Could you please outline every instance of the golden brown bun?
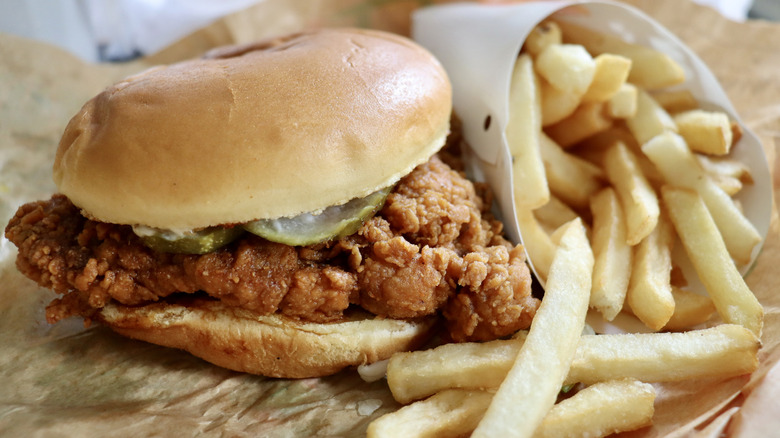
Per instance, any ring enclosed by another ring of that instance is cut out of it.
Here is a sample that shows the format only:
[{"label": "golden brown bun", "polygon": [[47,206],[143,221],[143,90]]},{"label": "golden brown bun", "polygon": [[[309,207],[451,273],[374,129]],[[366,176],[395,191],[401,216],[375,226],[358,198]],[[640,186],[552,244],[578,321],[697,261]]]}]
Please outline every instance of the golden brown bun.
[{"label": "golden brown bun", "polygon": [[302,33],[250,46],[226,48],[206,58],[150,69],[116,84],[90,100],[68,124],[59,146],[54,166],[54,182],[87,216],[106,222],[182,230],[294,215],[346,202],[392,184],[440,149],[448,132],[451,107],[451,86],[443,68],[430,53],[406,38],[384,32],[353,29],[328,29]]},{"label": "golden brown bun", "polygon": [[96,318],[121,335],[168,347],[182,349],[209,362],[228,369],[271,377],[294,378],[318,377],[333,374],[347,367],[370,363],[389,358],[393,353],[419,348],[429,336],[436,318],[409,321],[377,318],[366,313],[354,313],[337,323],[307,323],[277,314],[261,316],[249,310],[228,306],[218,301],[194,300],[186,303],[171,303],[161,302],[139,307],[127,307],[111,303],[102,309]]}]

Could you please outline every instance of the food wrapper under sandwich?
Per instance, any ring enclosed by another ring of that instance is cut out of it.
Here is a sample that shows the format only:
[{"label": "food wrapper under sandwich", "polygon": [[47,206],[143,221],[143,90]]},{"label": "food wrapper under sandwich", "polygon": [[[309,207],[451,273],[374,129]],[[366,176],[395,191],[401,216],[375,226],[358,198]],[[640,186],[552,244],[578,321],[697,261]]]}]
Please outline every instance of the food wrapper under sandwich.
[{"label": "food wrapper under sandwich", "polygon": [[[223,436],[364,436],[368,422],[398,408],[384,382],[365,383],[353,370],[323,379],[275,380],[223,370],[182,352],[124,339],[99,326],[85,329],[78,318],[50,326],[45,322],[44,308],[54,294],[35,285],[14,269],[15,247],[0,237],[0,429],[1,436],[168,436],[172,431],[184,435]],[[196,56],[217,45],[246,42],[307,27],[329,25],[360,25],[409,34],[411,12],[425,2],[363,2],[350,0],[292,1],[269,0],[212,24],[147,59],[126,64],[100,65],[84,63],[54,47],[0,34],[0,218],[5,224],[20,203],[47,197],[52,193],[51,167],[57,143],[67,121],[87,99],[115,80],[153,65]],[[780,222],[765,189],[756,196],[765,200],[762,208],[771,208],[772,218],[763,250],[746,280],[765,308],[766,318],[758,372],[724,381],[695,381],[659,386],[653,426],[626,435],[631,436],[768,436],[780,429],[776,396],[780,383],[780,295],[775,292],[780,276],[775,266],[780,260]],[[776,72],[780,65],[780,25],[759,22],[731,23],[710,9],[674,0],[638,0],[631,3],[668,28],[707,63],[735,107],[722,106],[758,136],[772,168],[780,124],[780,90],[776,85]],[[519,47],[524,36],[517,32],[504,43]],[[549,13],[563,5],[549,3]],[[619,21],[610,21],[611,26],[626,27]],[[482,159],[495,166],[498,159]],[[480,86],[475,94],[489,93]],[[497,192],[507,184],[498,182]]]}]

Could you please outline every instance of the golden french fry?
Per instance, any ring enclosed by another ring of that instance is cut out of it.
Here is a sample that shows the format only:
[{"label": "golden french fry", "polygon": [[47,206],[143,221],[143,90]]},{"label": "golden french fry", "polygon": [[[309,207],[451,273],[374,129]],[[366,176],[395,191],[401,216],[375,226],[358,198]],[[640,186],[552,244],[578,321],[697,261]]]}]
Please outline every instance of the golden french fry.
[{"label": "golden french fry", "polygon": [[673,295],[675,288],[683,288],[688,286],[688,281],[685,277],[684,273],[680,266],[676,264],[675,265],[673,260],[672,269],[670,275],[670,281],[673,288]]},{"label": "golden french fry", "polygon": [[476,390],[472,391],[455,389],[449,389],[438,393],[427,399],[403,407],[396,411],[382,416],[370,423],[367,430],[367,438],[426,437],[457,436],[467,434],[475,428],[482,417],[492,398],[492,393]]},{"label": "golden french fry", "polygon": [[666,186],[662,190],[662,196],[674,226],[699,277],[713,301],[718,312],[725,322],[742,325],[760,337],[763,324],[763,308],[744,281],[731,258],[721,235],[710,212],[699,194],[693,190]]},{"label": "golden french fry", "polygon": [[[759,339],[750,331],[739,325],[723,324],[711,328],[674,333],[582,335],[565,384],[581,382],[587,384],[616,379],[631,378],[650,383],[679,381],[696,378],[726,378],[753,372],[758,366],[757,352],[760,346]],[[466,388],[477,389],[498,387],[512,366],[525,339],[522,335],[515,339],[476,343],[448,344],[433,349],[393,355],[388,364],[387,381],[394,398],[402,404],[423,398],[447,388]]]},{"label": "golden french fry", "polygon": [[578,214],[571,207],[555,196],[551,196],[549,202],[543,206],[533,211],[534,216],[541,227],[549,234],[553,232],[566,223],[578,217]]},{"label": "golden french fry", "polygon": [[679,135],[683,137],[691,150],[711,155],[725,155],[729,153],[732,143],[732,137],[731,122],[727,114],[722,112],[698,110],[698,109],[676,114],[673,118],[677,126]]},{"label": "golden french fry", "polygon": [[618,119],[627,119],[635,116],[637,109],[637,99],[638,91],[637,87],[632,84],[624,83],[618,90],[607,102],[607,113],[610,117]]},{"label": "golden french fry", "polygon": [[596,63],[589,53],[581,45],[553,44],[546,47],[536,58],[534,67],[537,73],[555,88],[563,92],[572,94],[581,98],[585,94],[593,79],[596,67]]},{"label": "golden french fry", "polygon": [[533,57],[535,57],[550,45],[562,43],[562,36],[561,31],[556,22],[547,20],[537,25],[526,38],[522,50],[528,53]]},{"label": "golden french fry", "polygon": [[634,136],[640,146],[654,137],[667,131],[676,131],[677,127],[672,118],[648,93],[642,90],[638,90],[637,97],[637,107],[634,116],[626,119],[626,125]]},{"label": "golden french fry", "polygon": [[743,187],[743,183],[739,179],[731,177],[724,175],[713,174],[709,174],[715,184],[727,194],[732,197],[736,195]]},{"label": "golden french fry", "polygon": [[521,208],[517,208],[518,226],[522,236],[523,245],[527,252],[534,269],[539,278],[542,283],[546,282],[550,266],[552,262],[555,251],[555,245],[546,231],[541,226],[534,216],[533,211]]},{"label": "golden french fry", "polygon": [[728,157],[716,157],[700,154],[694,154],[704,170],[720,188],[730,196],[734,196],[737,193],[747,184],[753,184],[753,179],[749,169],[745,163]]},{"label": "golden french fry", "polygon": [[394,399],[400,403],[405,404],[427,397],[437,392],[450,388],[478,389],[485,388],[498,388],[511,367],[527,336],[527,331],[519,331],[518,336],[510,340],[503,340],[480,343],[459,343],[445,344],[432,349],[394,354],[388,362],[387,371],[387,382]]},{"label": "golden french fry", "polygon": [[634,315],[648,327],[657,331],[664,327],[673,315],[675,310],[675,302],[672,294],[671,279],[672,262],[671,257],[671,252],[674,240],[673,228],[666,215],[661,215],[655,228],[651,233],[635,246],[629,286],[626,300]]},{"label": "golden french fry", "polygon": [[474,438],[503,436],[530,437],[553,405],[569,370],[569,365],[576,351],[584,325],[585,316],[587,311],[593,265],[593,256],[581,221],[577,219],[565,226],[548,275],[544,297],[531,325],[526,339],[506,377],[499,387],[487,411],[472,435]]},{"label": "golden french fry", "polygon": [[685,74],[681,66],[667,55],[652,48],[626,42],[618,37],[599,32],[565,21],[559,20],[558,24],[562,31],[564,44],[582,44],[594,57],[603,53],[610,53],[623,56],[631,59],[632,63],[628,81],[644,89],[658,89],[682,83],[685,79]]},{"label": "golden french fry", "polygon": [[596,383],[579,391],[573,396],[563,400],[553,407],[542,422],[534,435],[535,438],[582,437],[599,437],[637,429],[651,424],[654,411],[655,391],[652,385],[632,379],[623,379]]},{"label": "golden french fry", "polygon": [[699,154],[695,154],[696,157],[703,169],[710,175],[715,175],[737,179],[744,184],[753,184],[753,178],[749,168],[744,162],[728,157],[715,157]]},{"label": "golden french fry", "polygon": [[675,301],[675,309],[674,313],[663,329],[670,331],[676,331],[688,329],[708,321],[716,311],[715,305],[709,297],[684,289],[673,286],[671,291]]},{"label": "golden french fry", "polygon": [[732,144],[737,144],[741,138],[743,134],[742,128],[740,124],[735,121],[734,120],[731,124],[732,136]]},{"label": "golden french fry", "polygon": [[624,214],[613,188],[607,187],[592,198],[590,205],[593,218],[593,227],[592,244],[594,259],[593,279],[590,300],[590,306],[598,310],[606,320],[612,321],[622,308],[628,287],[631,271],[632,249],[626,242],[626,227]]},{"label": "golden french fry", "polygon": [[[600,436],[636,429],[650,424],[654,409],[655,391],[651,385],[632,379],[622,379],[596,383],[579,391],[571,397],[553,406],[534,433],[533,437]],[[367,432],[369,438],[465,436],[472,432],[487,409],[493,396],[490,392],[478,390],[446,389],[424,400],[418,401],[370,422]]]},{"label": "golden french fry", "polygon": [[601,169],[591,163],[565,151],[555,142],[542,133],[540,139],[540,149],[550,190],[553,194],[571,206],[578,208],[587,208],[590,199],[604,184],[604,175]]},{"label": "golden french fry", "polygon": [[573,153],[595,164],[602,168],[604,153],[617,142],[622,142],[628,146],[632,150],[639,150],[640,147],[636,140],[623,123],[615,123],[609,128],[590,137],[585,139],[571,149]]},{"label": "golden french fry", "polygon": [[[675,281],[672,279],[672,294],[675,303],[673,315],[662,329],[662,331],[678,331],[689,330],[710,320],[712,316],[716,311],[713,301],[708,296],[699,294],[675,285]],[[630,306],[624,306],[625,313],[632,314]]]},{"label": "golden french fry", "polygon": [[738,265],[744,265],[750,261],[753,250],[761,241],[760,235],[751,222],[746,218],[733,201],[705,172],[682,138],[676,134],[668,132],[656,137],[641,147],[643,152],[652,161],[669,184],[692,189],[700,194],[713,218],[731,256]]},{"label": "golden french fry", "polygon": [[652,96],[655,101],[669,113],[672,114],[699,108],[699,104],[697,100],[690,90],[684,89],[680,90],[666,90],[656,91],[652,93]]},{"label": "golden french fry", "polygon": [[547,183],[544,166],[539,150],[539,138],[541,131],[541,117],[539,85],[533,70],[533,62],[529,55],[525,54],[518,57],[513,71],[509,99],[509,118],[506,130],[506,136],[512,158],[513,179],[515,203],[520,207],[533,209],[543,205],[549,200],[549,189]]},{"label": "golden french fry", "polygon": [[623,143],[615,143],[604,155],[604,169],[608,179],[615,189],[625,214],[627,231],[627,243],[634,246],[651,233],[657,224],[660,213],[657,195],[641,171],[637,157]]},{"label": "golden french fry", "polygon": [[539,79],[541,95],[542,126],[548,126],[554,124],[564,119],[570,115],[576,110],[580,103],[581,97],[574,94],[565,92],[557,89],[548,83],[545,79],[540,77]]},{"label": "golden french fry", "polygon": [[626,82],[631,66],[631,60],[625,57],[608,53],[602,53],[594,58],[595,66],[594,76],[582,99],[583,102],[604,102],[612,98]]},{"label": "golden french fry", "polygon": [[606,116],[605,104],[601,103],[583,103],[569,116],[555,124],[545,128],[546,134],[554,140],[562,147],[566,148],[575,144],[591,136],[608,129],[612,124],[612,119]]},{"label": "golden french fry", "polygon": [[598,166],[603,167],[603,157],[605,152],[617,142],[622,142],[633,152],[637,160],[642,173],[648,181],[654,187],[659,187],[663,182],[663,178],[654,165],[642,152],[639,144],[623,123],[618,121],[608,129],[584,140],[570,150],[577,155]]},{"label": "golden french fry", "polygon": [[[680,332],[583,336],[583,340],[578,348],[567,383],[581,382],[587,384],[619,378],[634,378],[647,383],[679,381],[695,378],[715,377],[724,378],[750,373],[758,367],[757,353],[761,343],[755,334],[741,326],[732,324],[722,324],[711,328]],[[600,339],[609,336],[606,340]]]}]

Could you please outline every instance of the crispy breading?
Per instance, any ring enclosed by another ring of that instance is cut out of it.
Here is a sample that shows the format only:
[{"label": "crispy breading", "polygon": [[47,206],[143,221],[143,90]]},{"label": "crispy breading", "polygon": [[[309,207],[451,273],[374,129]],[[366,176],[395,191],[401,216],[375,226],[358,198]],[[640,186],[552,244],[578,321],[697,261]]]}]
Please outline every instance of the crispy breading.
[{"label": "crispy breading", "polygon": [[388,197],[385,207],[355,234],[332,242],[306,247],[293,247],[268,241],[248,233],[235,242],[206,255],[171,254],[154,251],[144,245],[129,226],[102,223],[86,219],[66,197],[57,194],[49,200],[23,205],[6,228],[6,236],[20,248],[16,264],[25,275],[63,295],[47,306],[47,319],[52,323],[77,314],[89,319],[93,312],[113,300],[125,305],[142,305],[178,293],[205,293],[226,303],[264,313],[278,312],[314,322],[337,320],[349,305],[360,305],[374,314],[395,318],[414,318],[442,311],[453,340],[488,340],[528,327],[539,302],[531,296],[531,278],[521,246],[514,247],[501,236],[502,225],[487,212],[490,203],[485,186],[474,184],[435,157],[402,179]]}]

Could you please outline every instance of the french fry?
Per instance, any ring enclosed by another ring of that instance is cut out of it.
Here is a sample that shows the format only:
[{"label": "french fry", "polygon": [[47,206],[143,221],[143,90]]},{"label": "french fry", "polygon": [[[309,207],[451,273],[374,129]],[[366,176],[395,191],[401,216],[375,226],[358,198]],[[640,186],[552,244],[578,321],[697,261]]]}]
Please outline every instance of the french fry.
[{"label": "french fry", "polygon": [[573,94],[564,92],[557,89],[551,85],[543,78],[539,78],[541,97],[542,125],[547,126],[555,124],[569,116],[576,110],[580,103],[581,97]]},{"label": "french fry", "polygon": [[640,150],[640,146],[625,125],[621,123],[614,123],[611,127],[584,140],[571,149],[573,153],[601,167],[603,166],[603,157],[605,152],[617,142],[622,142],[628,146],[632,150]]},{"label": "french fry", "polygon": [[732,137],[731,122],[726,114],[721,112],[698,110],[691,110],[676,114],[673,118],[678,128],[678,132],[685,140],[691,150],[710,155],[725,155],[729,153],[732,143]]},{"label": "french fry", "polygon": [[[650,423],[654,410],[655,391],[651,385],[631,379],[623,379],[596,383],[579,391],[571,397],[562,401],[551,408],[535,432],[533,437],[554,437],[605,436],[612,433],[637,429]],[[478,390],[446,389],[428,398],[403,407],[395,412],[386,414],[370,423],[366,433],[369,438],[464,436],[472,432],[487,409],[493,396],[490,392]]]},{"label": "french fry", "polygon": [[651,424],[654,411],[655,391],[652,385],[632,379],[622,379],[596,383],[579,391],[573,396],[563,400],[554,406],[542,422],[534,435],[535,438],[580,437],[599,437],[637,429]]},{"label": "french fry", "polygon": [[544,163],[546,175],[550,191],[566,203],[577,208],[588,208],[589,200],[604,184],[604,175],[601,169],[591,163],[565,151],[555,142],[542,133],[540,139],[540,151]]},{"label": "french fry", "polygon": [[476,390],[472,391],[455,389],[449,389],[438,393],[427,399],[403,407],[396,411],[382,416],[370,423],[367,430],[367,438],[426,437],[457,436],[467,434],[475,428],[488,406],[493,395],[487,392]]},{"label": "french fry", "polygon": [[[713,301],[708,296],[699,294],[675,285],[674,279],[672,282],[672,294],[675,303],[674,308],[674,312],[668,322],[661,330],[664,331],[678,331],[689,330],[710,320],[712,316],[716,311]],[[630,306],[624,306],[624,313],[632,314]]]},{"label": "french fry", "polygon": [[608,179],[614,188],[619,198],[626,217],[627,241],[628,245],[635,245],[651,233],[657,224],[660,213],[657,195],[645,177],[640,170],[637,157],[622,143],[616,143],[606,153],[604,157],[604,169]]},{"label": "french fry", "polygon": [[526,38],[522,50],[535,57],[550,45],[562,43],[562,36],[560,28],[556,22],[548,20],[537,25]]},{"label": "french fry", "polygon": [[668,90],[656,91],[652,93],[653,99],[665,110],[669,113],[672,114],[699,108],[699,103],[693,94],[688,89],[684,89],[680,90]]},{"label": "french fry", "polygon": [[732,144],[737,144],[741,138],[743,134],[742,126],[737,122],[736,121],[732,121],[731,125],[732,135]]},{"label": "french fry", "polygon": [[389,388],[395,400],[403,404],[422,399],[440,391],[450,388],[472,389],[497,388],[501,383],[511,367],[527,336],[527,331],[521,331],[511,340],[502,340],[479,343],[459,343],[445,344],[432,349],[409,352],[395,353],[389,361],[387,368],[387,380]]},{"label": "french fry", "polygon": [[643,152],[655,165],[669,184],[692,189],[700,194],[713,218],[731,256],[738,265],[744,265],[750,261],[753,250],[761,241],[760,235],[754,226],[742,213],[731,198],[710,178],[706,174],[693,154],[679,135],[668,132],[656,137],[641,147]]},{"label": "french fry", "polygon": [[518,226],[522,236],[523,245],[527,252],[530,260],[539,279],[542,283],[546,282],[551,263],[555,252],[555,245],[548,234],[541,226],[534,216],[533,212],[530,210],[519,208],[517,210]]},{"label": "french fry", "polygon": [[728,157],[715,157],[699,154],[695,155],[705,172],[711,175],[718,175],[733,178],[738,180],[744,184],[753,184],[753,178],[750,169],[744,162]]},{"label": "french fry", "polygon": [[472,435],[476,438],[501,436],[530,437],[534,432],[554,403],[569,369],[569,365],[576,351],[584,325],[585,316],[587,311],[593,265],[593,256],[581,221],[577,219],[565,226],[549,272],[544,298],[533,320],[526,339],[506,377],[499,387],[487,411]]},{"label": "french fry", "polygon": [[[695,378],[717,377],[722,378],[750,373],[758,367],[757,353],[761,343],[755,334],[741,326],[732,324],[722,324],[711,328],[681,332],[583,336],[566,383],[580,382],[587,384],[621,378],[633,378],[647,383],[680,381]],[[605,341],[599,339],[607,336],[611,336]],[[599,345],[601,341],[612,345]],[[611,350],[605,347],[618,349]]]},{"label": "french fry", "polygon": [[[758,366],[757,352],[760,346],[759,340],[752,332],[741,326],[732,324],[722,324],[711,328],[673,333],[583,335],[579,343],[565,385],[579,382],[587,384],[616,379],[631,378],[650,383],[679,381],[697,378],[726,378],[753,372]],[[525,338],[520,336],[515,339],[476,343],[448,344],[429,350],[396,354],[389,360],[387,381],[394,398],[402,404],[423,398],[447,388],[497,388],[512,366]]]},{"label": "french fry", "polygon": [[564,44],[582,44],[594,57],[603,53],[610,53],[623,56],[631,59],[632,63],[628,81],[642,88],[652,90],[671,86],[682,83],[685,79],[685,73],[681,66],[666,54],[651,48],[626,42],[618,37],[599,32],[561,20],[557,22],[562,31]]},{"label": "french fry", "polygon": [[588,88],[582,98],[582,102],[604,102],[612,98],[626,82],[631,66],[631,60],[625,57],[608,53],[602,53],[594,58],[595,66],[594,76]]},{"label": "french fry", "polygon": [[661,215],[655,229],[645,238],[635,246],[629,286],[626,300],[634,315],[650,328],[657,331],[664,327],[673,315],[675,308],[675,302],[672,294],[671,281],[671,273],[672,267],[671,252],[674,238],[673,229],[665,215]]},{"label": "french fry", "polygon": [[643,144],[658,135],[666,131],[676,131],[677,127],[670,115],[656,102],[652,98],[648,93],[642,90],[638,90],[637,99],[637,107],[634,116],[626,119],[626,125],[634,136],[639,144]]},{"label": "french fry", "polygon": [[605,107],[604,103],[582,103],[571,115],[555,124],[545,128],[546,134],[554,140],[562,147],[566,148],[607,129],[612,125],[612,119],[606,116]]},{"label": "french fry", "polygon": [[674,288],[683,288],[688,286],[688,281],[679,265],[675,264],[673,260],[673,265],[670,274],[670,282],[673,287],[673,295],[674,293]]},{"label": "french fry", "polygon": [[672,286],[672,293],[675,303],[675,309],[674,313],[662,330],[674,331],[685,330],[704,323],[709,320],[716,311],[713,301],[709,297],[684,289]]},{"label": "french fry", "polygon": [[753,180],[749,169],[743,162],[727,157],[716,157],[700,154],[695,154],[696,157],[703,169],[722,190],[732,197],[736,194],[747,184],[752,184]]},{"label": "french fry", "polygon": [[595,73],[596,63],[589,53],[580,45],[555,44],[547,46],[535,59],[535,71],[555,88],[563,92],[577,96],[581,99],[592,82]]},{"label": "french fry", "polygon": [[637,99],[638,91],[637,87],[632,84],[624,83],[618,90],[607,102],[607,114],[611,117],[617,119],[627,119],[635,116],[637,109]]},{"label": "french fry", "polygon": [[606,320],[612,321],[622,308],[627,292],[631,271],[632,249],[626,242],[626,227],[624,214],[613,188],[608,187],[599,192],[591,201],[590,206],[593,218],[593,227],[592,244],[594,259],[593,279],[590,300],[590,306],[598,310]]},{"label": "french fry", "polygon": [[741,324],[760,337],[763,324],[763,308],[744,281],[731,258],[713,218],[700,195],[692,190],[665,186],[662,190],[662,196],[674,226],[699,277],[713,301],[719,314],[726,323]]},{"label": "french fry", "polygon": [[733,178],[723,175],[717,175],[709,174],[715,184],[721,189],[728,195],[732,197],[739,193],[743,189],[744,185],[739,179]]},{"label": "french fry", "polygon": [[551,196],[549,202],[543,206],[533,211],[534,216],[541,227],[549,234],[568,222],[578,217],[578,214],[568,205],[555,196]]},{"label": "french fry", "polygon": [[509,100],[509,118],[506,130],[506,136],[512,158],[513,182],[515,189],[514,194],[515,202],[519,207],[532,209],[542,206],[548,201],[550,193],[547,183],[544,166],[538,147],[541,130],[541,117],[539,84],[534,73],[532,58],[528,55],[520,55],[517,60],[513,72]]},{"label": "french fry", "polygon": [[642,152],[639,144],[622,122],[618,121],[608,129],[584,140],[571,149],[572,153],[585,159],[603,168],[603,157],[605,152],[617,142],[623,142],[634,155],[637,160],[642,173],[648,181],[654,187],[660,187],[664,181],[663,178],[654,165]]}]

